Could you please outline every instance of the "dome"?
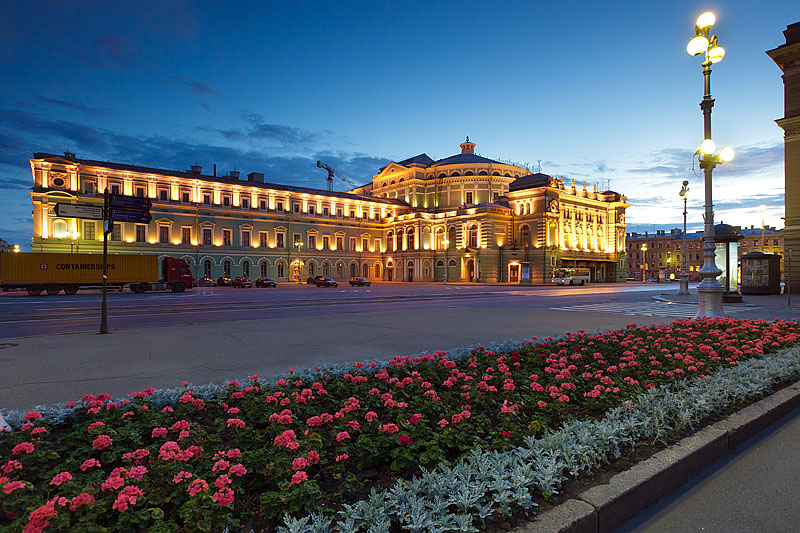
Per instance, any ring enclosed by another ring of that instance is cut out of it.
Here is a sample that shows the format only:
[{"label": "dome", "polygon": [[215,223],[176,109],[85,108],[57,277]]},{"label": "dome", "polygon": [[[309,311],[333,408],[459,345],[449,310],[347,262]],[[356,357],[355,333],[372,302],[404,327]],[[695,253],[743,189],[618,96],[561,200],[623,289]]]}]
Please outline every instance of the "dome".
[{"label": "dome", "polygon": [[730,225],[722,223],[714,226],[714,241],[718,243],[731,242],[736,242],[742,239],[742,236],[737,229]]}]

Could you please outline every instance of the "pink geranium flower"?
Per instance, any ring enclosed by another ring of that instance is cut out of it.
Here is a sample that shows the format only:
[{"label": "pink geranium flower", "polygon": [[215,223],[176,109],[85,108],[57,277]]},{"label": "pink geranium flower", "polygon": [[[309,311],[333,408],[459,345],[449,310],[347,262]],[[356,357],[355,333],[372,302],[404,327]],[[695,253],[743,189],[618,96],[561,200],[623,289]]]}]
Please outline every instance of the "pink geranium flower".
[{"label": "pink geranium flower", "polygon": [[307,473],[304,471],[298,471],[292,476],[291,483],[292,484],[298,484],[308,479]]},{"label": "pink geranium flower", "polygon": [[112,438],[106,434],[102,434],[95,439],[92,444],[92,449],[102,450],[108,447],[112,446],[113,442]]},{"label": "pink geranium flower", "polygon": [[50,485],[60,486],[63,482],[73,480],[72,475],[68,472],[65,471],[55,475],[50,481]]}]

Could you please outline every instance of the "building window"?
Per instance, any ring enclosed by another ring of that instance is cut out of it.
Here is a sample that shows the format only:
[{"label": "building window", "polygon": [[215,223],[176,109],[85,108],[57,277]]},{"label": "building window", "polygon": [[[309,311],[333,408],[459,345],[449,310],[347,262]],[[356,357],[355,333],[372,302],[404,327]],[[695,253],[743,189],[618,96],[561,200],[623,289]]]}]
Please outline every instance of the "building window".
[{"label": "building window", "polygon": [[315,250],[317,246],[316,241],[316,235],[308,235],[308,249],[311,250]]},{"label": "building window", "polygon": [[251,244],[251,235],[250,230],[243,230],[241,233],[241,246],[250,246]]},{"label": "building window", "polygon": [[189,227],[182,227],[181,230],[181,240],[182,244],[191,244],[191,228]]},{"label": "building window", "polygon": [[354,251],[356,248],[356,238],[354,237],[350,237],[349,240],[349,250],[350,250]]},{"label": "building window", "polygon": [[327,217],[329,216],[330,212],[328,207],[323,207],[323,215]]},{"label": "building window", "polygon": [[376,278],[380,278],[380,266],[377,262],[374,266],[374,277]]},{"label": "building window", "polygon": [[246,197],[245,197],[241,199],[241,205],[243,209],[248,209],[249,207],[249,199]]},{"label": "building window", "polygon": [[262,210],[266,210],[267,206],[267,202],[264,200],[260,200],[259,203],[259,208]]},{"label": "building window", "polygon": [[84,184],[84,193],[89,194],[94,194],[94,193],[96,189],[95,183],[91,181],[85,181]]},{"label": "building window", "polygon": [[343,236],[337,236],[336,239],[336,249],[339,250],[343,250],[344,248],[344,240]]},{"label": "building window", "polygon": [[112,184],[111,187],[111,194],[119,195],[121,191],[120,185],[118,184]]},{"label": "building window", "polygon": [[203,264],[204,266],[204,276],[207,277],[211,277],[211,269],[212,265],[210,260],[205,260]]},{"label": "building window", "polygon": [[162,201],[167,201],[168,199],[168,192],[166,189],[163,189],[159,190],[159,199]]},{"label": "building window", "polygon": [[230,197],[226,195],[227,196],[223,196],[222,201],[223,199],[223,206],[229,206],[231,205],[231,201]]},{"label": "building window", "polygon": [[324,250],[328,250],[330,247],[330,240],[329,236],[325,235],[327,236],[323,236],[323,248]]},{"label": "building window", "polygon": [[229,229],[223,229],[222,233],[223,239],[223,245],[227,246],[231,246],[232,242],[232,231]]},{"label": "building window", "polygon": [[213,232],[211,228],[203,228],[203,241],[202,241],[204,245],[211,245],[212,243],[213,236],[212,234]]},{"label": "building window", "polygon": [[327,262],[323,264],[323,276],[328,277],[330,277],[330,266]]},{"label": "building window", "polygon": [[493,195],[493,202],[497,202],[499,198],[500,194],[498,192],[494,192]]},{"label": "building window", "polygon": [[356,211],[352,209],[349,212],[349,217],[351,218],[355,218],[356,216]]},{"label": "building window", "polygon": [[242,268],[243,276],[249,278],[250,276],[250,262],[246,259],[242,264]]},{"label": "building window", "polygon": [[114,223],[112,228],[111,237],[111,241],[120,241],[121,239],[122,228],[121,223]]},{"label": "building window", "polygon": [[368,246],[368,238],[362,238],[362,252],[367,252],[369,247]]},{"label": "building window", "polygon": [[343,216],[343,212],[341,208],[337,208],[337,214],[336,216],[340,218]]},{"label": "building window", "polygon": [[206,205],[210,205],[211,203],[211,195],[207,194],[204,194],[203,197],[203,204]]},{"label": "building window", "polygon": [[136,225],[135,228],[135,241],[138,242],[146,242],[146,226],[144,225]]},{"label": "building window", "polygon": [[308,268],[308,273],[309,277],[314,277],[316,274],[315,268],[315,264],[313,263],[309,263]]},{"label": "building window", "polygon": [[135,196],[140,198],[144,198],[145,196],[145,188],[143,187],[137,187],[135,190]]},{"label": "building window", "polygon": [[349,271],[350,269],[350,277],[356,277],[357,275],[357,267],[355,263],[351,263],[350,266]]},{"label": "building window", "polygon": [[410,228],[407,230],[406,237],[406,249],[408,250],[415,249],[415,233],[414,228]]},{"label": "building window", "polygon": [[281,248],[285,247],[285,233],[283,232],[277,232],[276,235],[276,247]]},{"label": "building window", "polygon": [[310,215],[314,215],[315,213],[315,207],[313,204],[309,204],[308,208],[308,212]]},{"label": "building window", "polygon": [[95,240],[95,222],[86,222],[86,220],[83,224],[83,240]]},{"label": "building window", "polygon": [[297,233],[293,234],[293,241],[292,239],[293,245],[294,247],[298,247],[298,243],[302,243],[302,241],[301,234]]},{"label": "building window", "polygon": [[267,247],[268,245],[268,233],[266,232],[259,232],[259,246],[262,247]]},{"label": "building window", "polygon": [[276,204],[276,210],[279,211],[283,211],[284,209],[284,205],[282,201],[278,201]]},{"label": "building window", "polygon": [[478,231],[477,227],[473,226],[468,230],[468,246],[474,248],[478,247]]},{"label": "building window", "polygon": [[374,251],[376,252],[380,252],[382,251],[382,247],[381,240],[379,239],[374,239]]},{"label": "building window", "polygon": [[268,277],[268,265],[266,261],[262,261],[260,265],[261,278],[262,277]]},{"label": "building window", "polygon": [[293,209],[294,213],[300,213],[300,205],[299,203],[295,203],[293,206]]},{"label": "building window", "polygon": [[465,203],[469,205],[473,203],[473,192],[469,191],[471,192],[466,192],[465,195],[466,198]]},{"label": "building window", "polygon": [[230,277],[231,275],[231,262],[230,260],[226,260],[223,264],[223,273],[225,277]]},{"label": "building window", "polygon": [[161,225],[163,226],[159,226],[159,242],[162,243],[169,243],[169,230],[170,230],[169,226],[165,226]]},{"label": "building window", "polygon": [[277,276],[280,278],[285,276],[285,267],[283,263],[278,263],[277,266]]},{"label": "building window", "polygon": [[181,201],[185,203],[189,203],[190,201],[190,193],[185,191],[181,193]]},{"label": "building window", "polygon": [[369,277],[369,268],[368,264],[364,263],[362,266],[362,276],[366,278]]}]

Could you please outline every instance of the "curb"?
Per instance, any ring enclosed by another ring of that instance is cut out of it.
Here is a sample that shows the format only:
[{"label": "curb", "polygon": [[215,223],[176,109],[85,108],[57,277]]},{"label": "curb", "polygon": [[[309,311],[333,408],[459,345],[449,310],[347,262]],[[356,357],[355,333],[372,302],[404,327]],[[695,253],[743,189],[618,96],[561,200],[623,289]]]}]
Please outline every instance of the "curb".
[{"label": "curb", "polygon": [[628,470],[614,475],[608,483],[595,486],[527,523],[512,530],[512,533],[603,533],[611,531],[660,498],[684,484],[692,476],[795,409],[800,406],[800,380],[755,403],[683,439],[635,465]]}]

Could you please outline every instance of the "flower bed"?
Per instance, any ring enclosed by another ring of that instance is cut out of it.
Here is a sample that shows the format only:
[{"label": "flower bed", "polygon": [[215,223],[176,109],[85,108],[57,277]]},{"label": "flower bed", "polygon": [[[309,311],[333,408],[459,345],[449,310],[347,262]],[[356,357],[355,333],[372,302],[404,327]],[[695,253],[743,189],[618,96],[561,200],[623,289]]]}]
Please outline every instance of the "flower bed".
[{"label": "flower bed", "polygon": [[[322,370],[265,384],[254,375],[246,384],[233,383],[201,398],[197,390],[186,387],[173,405],[162,405],[152,389],[134,394],[118,402],[105,395],[88,395],[75,405],[66,423],[50,424],[35,412],[28,413],[20,430],[0,436],[0,512],[5,516],[0,524],[15,530],[40,528],[167,530],[179,529],[272,528],[282,521],[284,513],[303,514],[382,494],[400,478],[434,484],[436,467],[463,469],[463,476],[481,468],[479,448],[518,457],[532,437],[553,438],[554,431],[571,420],[600,419],[616,406],[630,412],[646,390],[665,390],[691,376],[700,381],[720,370],[800,341],[800,323],[717,319],[638,327],[594,334],[580,333],[525,343],[501,353],[479,348],[457,360],[442,352],[416,357],[397,357],[385,365],[356,363],[348,373],[336,374]],[[466,495],[451,524],[453,529],[468,530],[473,519],[532,507],[532,497],[550,496],[557,485],[541,482],[533,492],[495,488],[502,506],[468,511],[480,497]],[[341,530],[354,529],[359,509],[352,506]],[[598,459],[587,454],[580,464],[591,467]]]}]

